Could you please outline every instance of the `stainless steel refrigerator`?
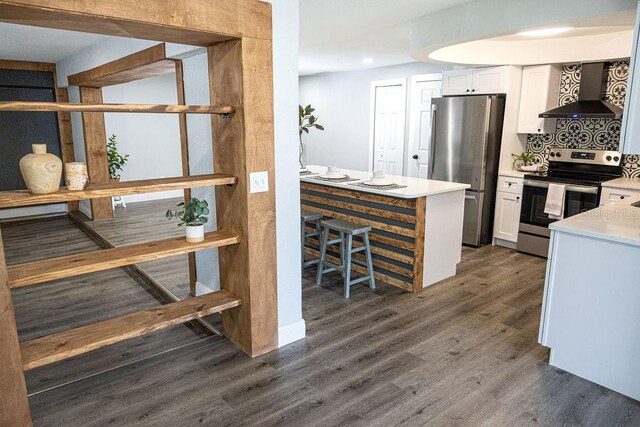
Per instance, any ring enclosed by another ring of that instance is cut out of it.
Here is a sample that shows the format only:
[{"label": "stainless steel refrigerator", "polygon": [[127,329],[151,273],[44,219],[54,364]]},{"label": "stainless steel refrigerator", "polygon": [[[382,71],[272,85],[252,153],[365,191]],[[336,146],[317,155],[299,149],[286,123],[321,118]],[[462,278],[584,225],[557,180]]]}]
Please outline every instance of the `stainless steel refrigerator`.
[{"label": "stainless steel refrigerator", "polygon": [[504,112],[505,95],[489,95],[487,96],[457,96],[439,98],[432,101],[432,135],[429,168],[429,179],[470,184],[471,188],[466,190],[463,233],[463,243],[467,245],[481,246],[490,242],[492,238],[493,221]]}]

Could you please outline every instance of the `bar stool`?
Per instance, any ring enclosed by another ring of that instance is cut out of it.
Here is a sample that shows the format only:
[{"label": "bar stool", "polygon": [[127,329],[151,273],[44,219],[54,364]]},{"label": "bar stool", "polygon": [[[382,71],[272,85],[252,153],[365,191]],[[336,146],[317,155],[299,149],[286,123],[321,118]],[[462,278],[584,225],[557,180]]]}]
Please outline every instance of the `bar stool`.
[{"label": "bar stool", "polygon": [[[301,256],[302,262],[302,272],[307,267],[318,263],[320,258],[317,258],[305,261],[305,244],[306,238],[313,237],[317,237],[318,241],[318,245],[320,248],[320,237],[321,233],[320,222],[323,218],[322,214],[314,212],[301,208],[301,246],[302,252]],[[307,223],[312,223],[316,230],[317,231],[307,233],[305,229]]]},{"label": "bar stool", "polygon": [[[344,298],[350,299],[350,287],[355,284],[368,281],[370,289],[375,289],[375,281],[369,239],[370,226],[364,226],[340,219],[321,220],[322,234],[319,264],[316,281],[316,285],[320,287],[323,274],[334,271],[340,271],[344,278]],[[326,256],[327,246],[340,244],[340,251],[341,265],[339,266],[326,261]],[[367,268],[367,275],[351,281],[351,263],[363,266]],[[362,235],[364,245],[356,249],[353,248],[353,236]],[[365,251],[366,262],[361,261],[352,257],[354,253]],[[329,235],[330,231],[334,231],[338,233],[339,237],[333,240],[329,240]]]}]

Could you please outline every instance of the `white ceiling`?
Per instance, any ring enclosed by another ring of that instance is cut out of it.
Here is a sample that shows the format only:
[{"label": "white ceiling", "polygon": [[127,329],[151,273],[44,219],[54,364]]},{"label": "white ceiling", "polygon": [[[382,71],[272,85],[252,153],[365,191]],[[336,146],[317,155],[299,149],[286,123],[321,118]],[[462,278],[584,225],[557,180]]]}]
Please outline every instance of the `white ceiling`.
[{"label": "white ceiling", "polygon": [[0,23],[0,59],[23,60],[55,63],[78,52],[82,49],[98,42],[109,36],[77,32],[43,28],[4,23]]},{"label": "white ceiling", "polygon": [[[410,37],[411,21],[415,18],[454,6],[470,2],[475,0],[300,0],[300,46],[299,69],[302,75],[324,72],[361,69],[414,62],[410,55]],[[362,63],[363,56],[373,58],[374,62],[368,65]]]},{"label": "white ceiling", "polygon": [[557,63],[590,62],[630,57],[634,31],[633,26],[621,26],[611,27],[603,26],[597,27],[575,28],[563,34],[545,37],[528,37],[515,34],[489,38],[451,45],[432,52],[429,59],[449,63],[472,65],[500,65],[504,64],[519,65],[527,65]]}]

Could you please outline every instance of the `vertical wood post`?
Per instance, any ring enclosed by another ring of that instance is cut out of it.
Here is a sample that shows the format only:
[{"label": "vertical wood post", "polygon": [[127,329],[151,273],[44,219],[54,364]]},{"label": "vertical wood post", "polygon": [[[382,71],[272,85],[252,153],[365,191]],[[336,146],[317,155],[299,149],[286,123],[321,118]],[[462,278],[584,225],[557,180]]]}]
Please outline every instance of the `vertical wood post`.
[{"label": "vertical wood post", "polygon": [[31,426],[31,419],[17,333],[17,328],[12,303],[12,297],[8,282],[8,278],[1,232],[0,233],[0,426]]},{"label": "vertical wood post", "polygon": [[[106,137],[104,113],[82,113],[84,140],[87,166],[90,182],[93,184],[107,184],[109,181],[109,174],[107,153],[106,146]],[[92,220],[109,218],[113,218],[111,199],[107,198],[91,199]],[[81,102],[99,104],[103,103],[102,92],[101,88],[84,87],[80,86],[80,96]]]},{"label": "vertical wood post", "polygon": [[[183,176],[190,176],[188,140],[187,125],[187,118],[186,114],[178,114],[181,144],[182,166],[182,170]],[[184,80],[183,65],[181,60],[175,60],[177,96],[177,103],[181,105],[186,105],[186,99],[184,85]],[[196,282],[197,278],[196,263],[196,257],[194,251],[188,254],[190,292],[194,297],[196,294]],[[185,204],[191,197],[191,189],[185,189],[184,194]]]},{"label": "vertical wood post", "polygon": [[[212,117],[214,165],[215,171],[237,175],[239,182],[233,187],[216,187],[217,228],[239,233],[241,237],[241,244],[219,249],[221,287],[239,296],[242,301],[241,307],[223,312],[223,330],[225,335],[253,357],[277,348],[278,334],[276,273],[276,248],[274,174],[272,46],[271,40],[245,38],[213,45],[208,48],[211,101],[212,105],[232,105],[237,107],[236,115],[226,120],[218,115]],[[249,173],[267,170],[269,179],[269,192],[250,193]]]},{"label": "vertical wood post", "polygon": [[[62,157],[63,167],[64,169],[64,164],[75,161],[74,147],[72,134],[71,113],[67,112],[57,112]],[[68,91],[66,88],[58,88],[56,83],[56,102],[69,102]],[[71,213],[79,210],[79,201],[68,202],[68,208]]]}]

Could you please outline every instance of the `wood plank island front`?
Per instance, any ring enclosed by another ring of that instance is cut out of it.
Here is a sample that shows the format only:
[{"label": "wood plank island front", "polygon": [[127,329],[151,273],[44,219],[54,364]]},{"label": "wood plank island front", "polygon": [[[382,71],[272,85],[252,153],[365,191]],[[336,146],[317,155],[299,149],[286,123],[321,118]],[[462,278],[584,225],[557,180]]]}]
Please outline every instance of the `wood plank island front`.
[{"label": "wood plank island front", "polygon": [[[327,218],[338,218],[373,227],[370,236],[375,279],[412,292],[418,292],[426,287],[456,274],[456,268],[461,259],[465,190],[470,186],[463,184],[399,176],[387,175],[386,180],[405,187],[391,190],[360,187],[354,184],[369,180],[372,173],[352,170],[342,170],[346,175],[359,180],[339,183],[318,179],[319,174],[326,174],[327,167],[311,165],[305,168],[315,174],[301,175],[301,204],[306,209],[323,214]],[[308,256],[318,257],[318,247],[316,239],[308,239],[306,251]],[[329,246],[327,254],[329,261],[339,263],[338,246]],[[354,264],[353,269],[359,273],[365,273],[364,268]],[[364,260],[364,256],[359,253],[354,257]],[[358,246],[363,243],[358,239]],[[308,223],[308,231],[312,231]]]}]

